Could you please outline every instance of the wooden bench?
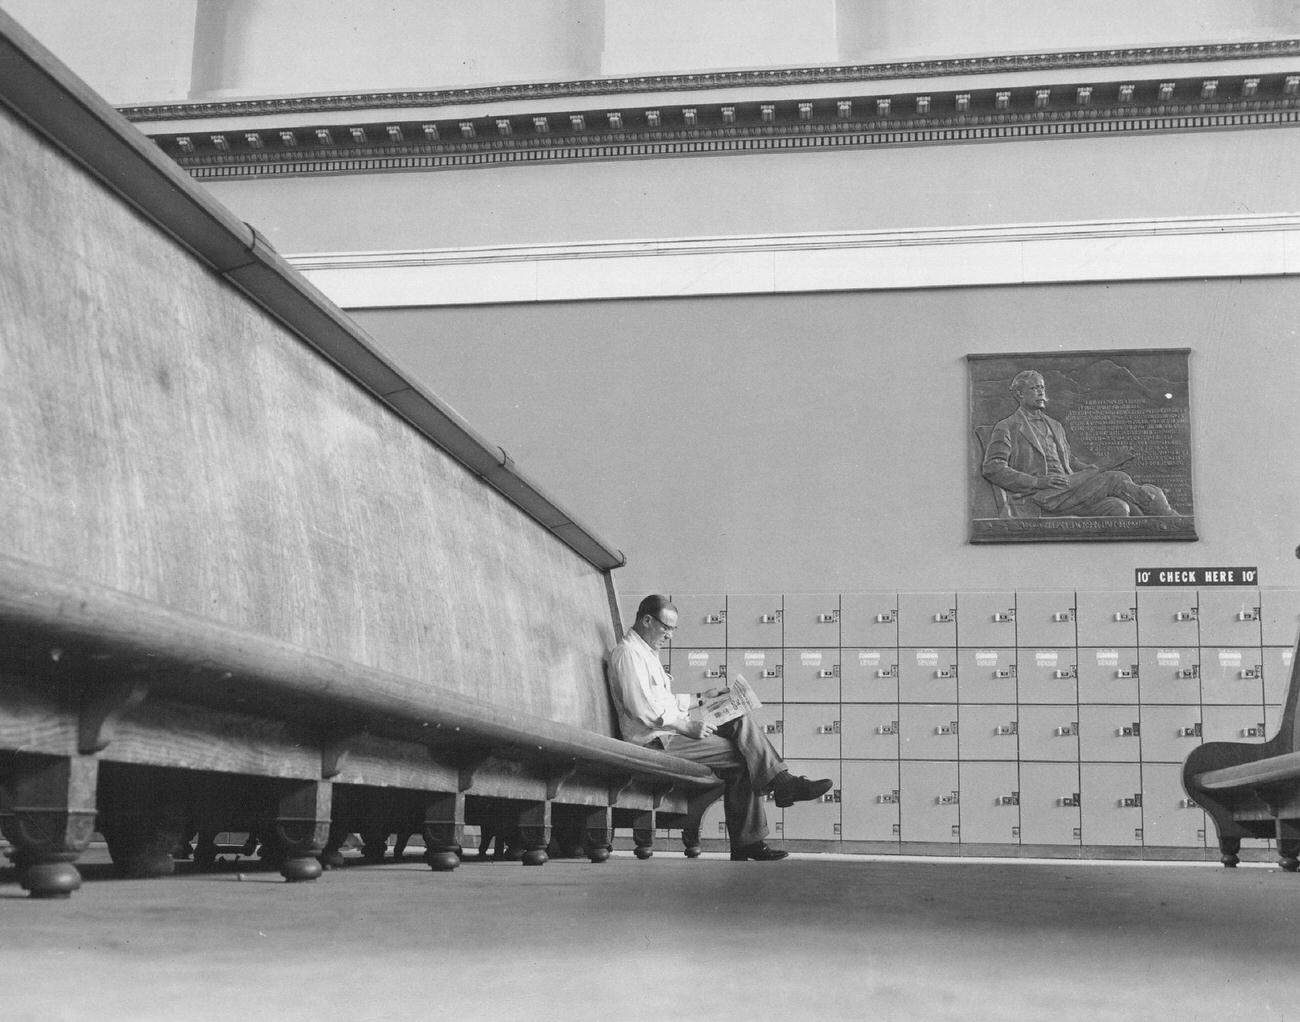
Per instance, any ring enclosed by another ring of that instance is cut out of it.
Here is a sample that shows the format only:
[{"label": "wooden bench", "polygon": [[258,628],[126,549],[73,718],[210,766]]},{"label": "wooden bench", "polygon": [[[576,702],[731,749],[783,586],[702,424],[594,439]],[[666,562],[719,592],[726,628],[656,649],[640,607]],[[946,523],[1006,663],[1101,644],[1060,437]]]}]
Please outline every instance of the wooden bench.
[{"label": "wooden bench", "polygon": [[1297,718],[1297,703],[1300,698],[1300,643],[1292,660],[1292,672],[1278,732],[1264,743],[1210,742],[1196,748],[1184,761],[1183,785],[1189,796],[1204,809],[1216,827],[1223,865],[1230,867],[1238,865],[1241,840],[1246,837],[1275,838],[1282,868],[1291,872],[1300,868],[1300,724]]},{"label": "wooden bench", "polygon": [[552,837],[596,860],[608,855],[613,827],[632,827],[639,854],[649,854],[656,826],[682,826],[691,851],[700,813],[720,788],[708,769],[618,740],[601,658],[621,629],[611,573],[624,559],[531,482],[506,454],[389,361],[363,331],[29,35],[0,11],[0,206],[16,212],[0,234],[0,277],[4,282],[0,523],[0,822],[25,886],[36,896],[64,896],[80,882],[74,863],[98,827],[123,871],[144,876],[172,870],[172,848],[191,831],[254,831],[290,879],[313,879],[351,831],[367,835],[371,852],[393,833],[421,832],[434,869],[455,867],[466,822],[514,827],[530,864],[544,863]]}]

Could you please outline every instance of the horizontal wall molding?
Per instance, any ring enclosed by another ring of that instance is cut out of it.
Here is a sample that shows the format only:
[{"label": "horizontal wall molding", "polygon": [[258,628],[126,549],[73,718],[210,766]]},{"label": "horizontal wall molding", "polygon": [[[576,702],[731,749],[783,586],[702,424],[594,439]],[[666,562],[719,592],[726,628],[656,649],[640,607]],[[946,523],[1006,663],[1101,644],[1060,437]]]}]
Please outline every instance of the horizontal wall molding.
[{"label": "horizontal wall molding", "polygon": [[286,259],[342,308],[352,309],[720,295],[1286,275],[1300,272],[1300,213],[855,232],[601,242],[383,252],[299,254]]}]

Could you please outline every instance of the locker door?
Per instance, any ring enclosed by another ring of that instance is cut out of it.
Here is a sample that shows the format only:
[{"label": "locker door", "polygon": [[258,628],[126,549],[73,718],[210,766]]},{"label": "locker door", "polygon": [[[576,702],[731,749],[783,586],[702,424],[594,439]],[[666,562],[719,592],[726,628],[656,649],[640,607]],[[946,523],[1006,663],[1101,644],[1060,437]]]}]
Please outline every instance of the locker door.
[{"label": "locker door", "polygon": [[1193,590],[1171,589],[1143,589],[1138,591],[1138,635],[1142,645],[1184,646],[1200,646],[1198,593]]},{"label": "locker door", "polygon": [[1022,762],[1031,761],[1077,762],[1079,757],[1079,707],[1074,704],[1050,705],[1022,705],[1018,709],[1018,743]]},{"label": "locker door", "polygon": [[673,595],[673,602],[678,611],[678,624],[672,640],[675,647],[721,648],[727,646],[727,602],[725,594]]},{"label": "locker door", "polygon": [[1079,648],[1078,653],[1078,690],[1080,703],[1138,703],[1140,671],[1136,647],[1105,647],[1101,648]]},{"label": "locker door", "polygon": [[957,702],[958,670],[955,649],[951,647],[943,648],[928,647],[924,648],[899,648],[899,702]]},{"label": "locker door", "polygon": [[840,703],[784,704],[784,756],[793,759],[808,759],[839,760],[841,755],[840,742]]},{"label": "locker door", "polygon": [[1079,738],[1080,760],[1084,762],[1138,762],[1141,758],[1141,725],[1138,705],[1101,705],[1079,704]]},{"label": "locker door", "polygon": [[1086,845],[1117,846],[1137,846],[1143,844],[1143,798],[1141,788],[1141,771],[1138,764],[1093,763],[1084,762],[1081,766],[1081,815],[1082,843]]},{"label": "locker door", "polygon": [[1141,710],[1142,738],[1141,743],[1143,764],[1154,764],[1183,763],[1190,752],[1202,742],[1202,721],[1199,703],[1183,705],[1142,705]]},{"label": "locker door", "polygon": [[733,649],[726,650],[726,660],[729,677],[743,676],[761,702],[765,704],[782,702],[784,698],[784,684],[783,654],[781,649]]},{"label": "locker door", "polygon": [[956,650],[958,674],[958,701],[962,703],[1015,703],[1017,699],[1017,673],[1016,650],[1012,648],[972,648]]},{"label": "locker door", "polygon": [[1079,769],[1077,764],[1022,763],[1020,770],[1021,845],[1079,845],[1081,841],[1080,796]]},{"label": "locker door", "polygon": [[787,594],[783,599],[783,623],[784,645],[788,647],[838,647],[841,643],[840,632],[841,612],[839,594],[793,595]]},{"label": "locker door", "polygon": [[1013,761],[1019,760],[1017,707],[1013,704],[960,704],[958,710],[959,731],[958,736],[959,756],[963,763],[973,760],[994,760]]},{"label": "locker door", "polygon": [[1188,848],[1201,848],[1205,846],[1207,824],[1204,812],[1189,799],[1182,785],[1182,764],[1149,764],[1144,762],[1142,774],[1143,808],[1143,845],[1149,847]]},{"label": "locker door", "polygon": [[1262,642],[1261,599],[1259,590],[1252,588],[1233,588],[1229,589],[1204,589],[1199,592],[1200,645],[1245,646],[1257,646]]},{"label": "locker door", "polygon": [[1293,660],[1294,650],[1290,647],[1265,647],[1262,651],[1262,656],[1264,671],[1264,694],[1266,705],[1283,705],[1290,684],[1293,668]]},{"label": "locker door", "polygon": [[1077,667],[1077,650],[1073,647],[1018,649],[1017,654],[1018,699],[1021,704],[1072,704],[1078,702]]},{"label": "locker door", "polygon": [[1144,704],[1191,704],[1200,702],[1200,681],[1199,648],[1144,647],[1137,650],[1140,701]]},{"label": "locker door", "polygon": [[988,646],[1014,647],[1016,643],[1016,594],[1011,592],[958,593],[956,600],[958,614],[956,646],[964,647]]},{"label": "locker door", "polygon": [[841,754],[844,759],[872,759],[897,760],[899,753],[899,707],[897,703],[860,703],[841,705]]},{"label": "locker door", "polygon": [[845,648],[841,656],[841,702],[896,702],[898,698],[898,667],[897,650],[893,648]]},{"label": "locker door", "polygon": [[1300,629],[1300,590],[1290,589],[1262,589],[1260,593],[1262,644],[1295,647]]},{"label": "locker door", "polygon": [[1021,647],[1033,646],[1042,647],[1073,647],[1077,644],[1075,596],[1073,590],[1041,592],[1020,592],[1016,594],[1017,616],[1016,625],[1017,645]]},{"label": "locker door", "polygon": [[956,596],[951,593],[899,593],[898,598],[898,645],[905,647],[956,647]]},{"label": "locker door", "polygon": [[1018,844],[1020,831],[1020,788],[1018,764],[1014,762],[963,762],[960,766],[960,834],[963,845],[977,843]]},{"label": "locker door", "polygon": [[898,842],[900,829],[899,816],[900,784],[898,763],[879,761],[872,762],[845,760],[842,765],[841,811],[843,839],[854,841]]},{"label": "locker door", "polygon": [[935,705],[917,704],[899,704],[899,739],[900,759],[958,760],[958,716],[956,703]]},{"label": "locker door", "polygon": [[1209,704],[1262,705],[1264,700],[1263,679],[1263,657],[1259,647],[1205,647],[1200,650],[1200,663],[1202,702]]},{"label": "locker door", "polygon": [[1076,617],[1077,641],[1079,646],[1108,646],[1131,647],[1137,645],[1137,609],[1135,593],[1131,590],[1118,592],[1104,591],[1091,592],[1081,591],[1076,593]]},{"label": "locker door", "polygon": [[673,671],[673,691],[679,694],[696,693],[724,686],[728,678],[727,649],[688,649],[677,646],[671,650],[671,663]]},{"label": "locker door", "polygon": [[1203,705],[1201,710],[1202,716],[1202,737],[1204,742],[1223,741],[1238,743],[1261,743],[1270,737],[1262,705],[1248,706],[1218,705]]},{"label": "locker door", "polygon": [[833,789],[817,801],[797,803],[783,811],[784,835],[786,839],[801,839],[835,841],[841,840],[841,804],[842,792],[840,762],[790,760],[786,763],[792,774],[818,778],[831,778],[834,783]]},{"label": "locker door", "polygon": [[890,648],[898,646],[898,607],[896,593],[845,594],[841,595],[841,645]]},{"label": "locker door", "polygon": [[955,843],[960,840],[960,826],[958,771],[956,762],[916,762],[902,761],[900,765],[900,837],[903,842]]},{"label": "locker door", "polygon": [[727,599],[727,645],[734,647],[781,647],[785,644],[783,640],[783,612],[781,595],[766,594],[762,595],[729,595]]},{"label": "locker door", "polygon": [[785,653],[785,697],[787,702],[840,702],[840,674],[839,650],[833,647],[825,649],[787,649]]}]

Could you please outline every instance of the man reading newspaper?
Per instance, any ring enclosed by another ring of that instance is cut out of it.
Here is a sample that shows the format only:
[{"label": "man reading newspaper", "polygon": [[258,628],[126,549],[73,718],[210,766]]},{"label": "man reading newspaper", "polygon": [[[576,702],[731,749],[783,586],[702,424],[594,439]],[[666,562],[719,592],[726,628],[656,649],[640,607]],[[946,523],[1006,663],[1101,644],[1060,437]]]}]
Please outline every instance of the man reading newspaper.
[{"label": "man reading newspaper", "polygon": [[819,798],[833,787],[830,779],[813,780],[792,775],[748,711],[718,724],[688,712],[725,693],[725,689],[693,694],[681,699],[672,692],[671,679],[660,661],[658,649],[667,642],[677,627],[677,610],[664,595],[649,595],[640,603],[632,626],[607,658],[609,685],[623,740],[656,748],[708,766],[719,778],[723,788],[724,810],[733,861],[772,861],[784,858],[788,853],[765,844],[768,828],[761,797],[770,790],[779,808]]}]

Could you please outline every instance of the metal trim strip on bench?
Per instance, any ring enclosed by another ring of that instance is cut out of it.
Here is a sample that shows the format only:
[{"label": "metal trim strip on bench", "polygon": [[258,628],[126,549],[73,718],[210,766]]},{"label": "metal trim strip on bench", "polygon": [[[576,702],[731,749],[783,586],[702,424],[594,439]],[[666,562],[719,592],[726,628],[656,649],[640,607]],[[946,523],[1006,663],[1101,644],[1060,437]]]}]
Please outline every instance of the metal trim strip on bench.
[{"label": "metal trim strip on bench", "polygon": [[370,733],[455,750],[485,748],[524,761],[550,764],[576,762],[600,774],[649,778],[700,789],[717,783],[712,771],[668,754],[438,688],[431,683],[316,654],[289,643],[245,631],[0,554],[0,645],[9,661],[24,655],[42,671],[92,686],[119,683],[125,672],[146,672],[151,692],[186,703],[261,712],[277,718],[336,726],[341,720]]},{"label": "metal trim strip on bench", "polygon": [[1203,772],[1193,778],[1194,783],[1207,790],[1217,791],[1250,786],[1258,786],[1295,780],[1300,778],[1300,752],[1293,752],[1273,756],[1239,765]]}]

